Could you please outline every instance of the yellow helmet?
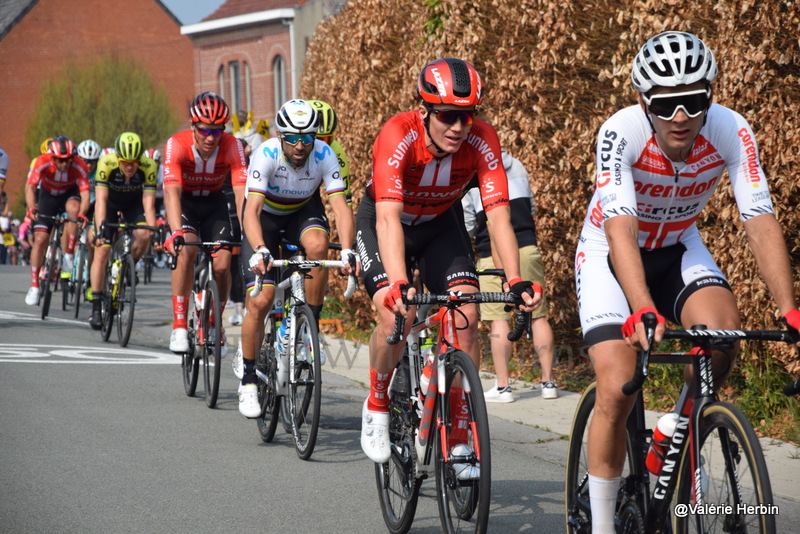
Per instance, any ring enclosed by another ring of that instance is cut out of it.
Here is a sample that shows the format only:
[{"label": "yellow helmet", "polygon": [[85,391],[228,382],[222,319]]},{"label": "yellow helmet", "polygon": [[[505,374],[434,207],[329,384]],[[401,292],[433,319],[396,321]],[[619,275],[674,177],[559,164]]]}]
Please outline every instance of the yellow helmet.
[{"label": "yellow helmet", "polygon": [[139,161],[144,149],[140,138],[136,133],[130,132],[124,132],[118,136],[115,142],[115,150],[120,160]]},{"label": "yellow helmet", "polygon": [[337,126],[337,120],[336,115],[332,107],[326,102],[318,100],[309,100],[308,102],[317,113],[320,118],[320,125],[316,136],[331,136],[334,132]]},{"label": "yellow helmet", "polygon": [[52,137],[48,137],[48,138],[44,140],[40,146],[40,154],[44,154],[48,153],[50,143],[53,139]]}]

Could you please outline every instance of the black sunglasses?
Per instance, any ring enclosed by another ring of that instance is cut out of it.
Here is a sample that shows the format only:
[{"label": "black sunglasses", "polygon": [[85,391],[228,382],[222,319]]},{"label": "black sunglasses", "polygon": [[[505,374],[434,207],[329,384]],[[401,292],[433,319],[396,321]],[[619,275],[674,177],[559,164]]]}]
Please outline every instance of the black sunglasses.
[{"label": "black sunglasses", "polygon": [[650,112],[662,119],[667,120],[672,120],[681,108],[690,119],[696,117],[708,108],[710,100],[710,92],[707,88],[698,90],[676,93],[670,93],[660,94],[649,96],[643,95],[643,99],[650,109]]}]

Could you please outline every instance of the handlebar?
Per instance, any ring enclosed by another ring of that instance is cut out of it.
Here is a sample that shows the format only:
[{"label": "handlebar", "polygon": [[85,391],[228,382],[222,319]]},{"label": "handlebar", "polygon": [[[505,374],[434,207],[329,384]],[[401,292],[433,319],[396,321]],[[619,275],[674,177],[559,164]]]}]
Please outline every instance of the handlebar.
[{"label": "handlebar", "polygon": [[[412,299],[407,299],[407,287],[401,290],[403,301],[406,305],[436,305],[454,308],[466,303],[503,303],[517,306],[523,303],[521,298],[512,293],[496,292],[482,292],[468,293],[454,292],[443,294],[417,293]],[[520,339],[530,321],[530,312],[525,312],[518,309],[515,316],[516,322],[514,331],[508,334],[508,340],[513,341]],[[396,314],[393,332],[386,338],[387,344],[394,345],[403,340],[403,332],[405,324],[405,317]]]},{"label": "handlebar", "polygon": [[[662,339],[688,340],[692,342],[694,346],[712,348],[731,344],[739,340],[770,341],[793,343],[800,341],[800,334],[792,329],[786,330],[716,330],[699,327],[695,329],[683,330],[666,330]],[[648,374],[649,357],[653,349],[655,330],[657,323],[656,315],[652,313],[647,313],[642,316],[642,321],[645,327],[649,349],[640,351],[637,360],[637,365],[632,380],[623,385],[622,390],[625,395],[631,395],[641,388]],[[786,385],[784,392],[788,395],[800,394],[800,380]]]},{"label": "handlebar", "polygon": [[[349,264],[352,269],[351,273],[348,277],[348,284],[343,295],[347,299],[351,298],[359,286],[357,277],[355,275],[355,257],[351,257],[351,261],[347,264],[338,260],[311,260],[305,259],[301,260],[283,259],[275,259],[271,262],[273,267],[283,268],[287,267],[293,270],[304,271],[309,271],[317,267],[330,268],[343,268]],[[261,292],[264,275],[256,275],[255,283],[249,294],[253,298],[257,297]]]}]

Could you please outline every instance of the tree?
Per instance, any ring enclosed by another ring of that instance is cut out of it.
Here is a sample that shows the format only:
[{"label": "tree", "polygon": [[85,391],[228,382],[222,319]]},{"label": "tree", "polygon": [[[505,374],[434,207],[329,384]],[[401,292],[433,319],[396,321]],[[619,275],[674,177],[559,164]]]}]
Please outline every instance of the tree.
[{"label": "tree", "polygon": [[42,140],[57,135],[66,135],[77,144],[86,139],[94,139],[102,146],[111,147],[119,134],[125,131],[132,131],[140,135],[145,147],[152,147],[161,143],[180,126],[180,121],[171,110],[164,88],[154,86],[147,71],[134,61],[113,56],[107,56],[86,67],[68,65],[45,84],[34,117],[25,133],[25,150],[31,158],[39,156]]}]

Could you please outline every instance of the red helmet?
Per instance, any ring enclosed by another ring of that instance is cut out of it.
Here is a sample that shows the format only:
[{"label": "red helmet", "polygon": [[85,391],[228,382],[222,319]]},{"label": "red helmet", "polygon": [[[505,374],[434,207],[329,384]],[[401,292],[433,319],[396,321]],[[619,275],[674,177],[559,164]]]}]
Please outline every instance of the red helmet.
[{"label": "red helmet", "polygon": [[49,152],[56,158],[60,158],[60,159],[72,157],[78,152],[73,142],[67,136],[56,136],[50,141],[49,148]]},{"label": "red helmet", "polygon": [[192,122],[200,122],[208,124],[224,124],[230,119],[230,112],[227,104],[220,96],[212,92],[203,92],[195,98],[190,106],[190,115]]},{"label": "red helmet", "polygon": [[424,67],[420,73],[417,90],[420,98],[428,104],[449,104],[458,106],[471,107],[480,105],[484,97],[483,86],[479,74],[470,64],[460,59],[448,58],[435,60]]}]

